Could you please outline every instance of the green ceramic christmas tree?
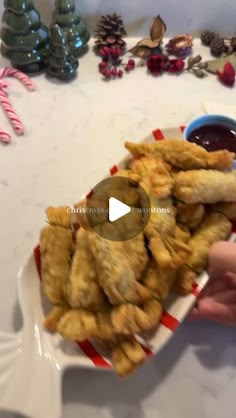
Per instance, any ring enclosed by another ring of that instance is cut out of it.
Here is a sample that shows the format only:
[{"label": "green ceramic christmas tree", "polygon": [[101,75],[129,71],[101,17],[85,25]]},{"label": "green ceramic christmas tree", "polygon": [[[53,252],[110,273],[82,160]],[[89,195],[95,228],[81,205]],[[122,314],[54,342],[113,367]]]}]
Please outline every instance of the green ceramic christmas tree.
[{"label": "green ceramic christmas tree", "polygon": [[85,24],[82,20],[79,12],[76,11],[75,0],[55,0],[55,10],[53,16],[53,24],[58,24],[62,28],[64,33],[66,36],[70,46],[73,50],[76,57],[79,57],[82,53],[86,51],[88,42],[90,38],[90,35]]},{"label": "green ceramic christmas tree", "polygon": [[39,71],[44,67],[48,52],[48,32],[47,27],[41,24],[40,16],[38,12],[35,8],[32,0],[4,0],[4,4],[5,10],[2,17],[1,40],[1,52],[2,56],[10,60],[13,66],[16,67],[25,72],[35,72]]},{"label": "green ceramic christmas tree", "polygon": [[64,33],[62,29],[59,25],[54,25],[51,29],[50,43],[48,63],[48,68],[47,70],[49,75],[57,78],[64,81],[69,80],[75,77],[78,66],[78,62],[77,58],[73,54],[73,52],[70,47],[67,41]]}]

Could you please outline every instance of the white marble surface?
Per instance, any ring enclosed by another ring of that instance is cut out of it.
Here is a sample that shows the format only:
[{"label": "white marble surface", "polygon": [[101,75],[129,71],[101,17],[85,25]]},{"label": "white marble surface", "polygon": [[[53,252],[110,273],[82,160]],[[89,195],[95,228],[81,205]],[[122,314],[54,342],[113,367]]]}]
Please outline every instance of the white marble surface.
[{"label": "white marble surface", "polygon": [[[79,198],[81,194],[100,179],[111,165],[124,155],[123,141],[127,139],[139,141],[154,128],[181,125],[202,111],[201,102],[215,100],[233,106],[235,99],[235,90],[222,87],[212,75],[204,80],[199,80],[188,74],[182,77],[168,76],[153,78],[147,75],[145,69],[141,68],[119,80],[111,82],[102,82],[96,68],[98,59],[91,51],[81,60],[78,78],[72,83],[64,84],[47,80],[44,75],[35,78],[37,91],[29,94],[16,80],[10,80],[10,97],[26,126],[26,136],[19,138],[14,137],[12,145],[0,148],[0,197],[1,201],[0,254],[0,330],[17,330],[21,324],[16,292],[16,273],[38,239],[38,232],[44,221],[44,208],[49,205],[70,204]],[[217,418],[233,418],[235,414],[236,359],[235,354],[236,330],[207,323],[190,323],[186,322],[163,352],[153,360],[139,369],[135,375],[123,381],[110,374],[93,372],[69,371],[65,377],[63,391],[63,417],[140,418]],[[7,120],[0,109],[0,126],[12,132]],[[207,55],[207,50],[199,47],[196,42],[196,51]],[[0,418],[7,418],[9,414],[0,413]],[[105,0],[101,5],[101,10],[105,9]],[[0,65],[4,67],[5,63],[1,58]],[[130,40],[130,46],[136,41]],[[81,1],[81,8],[86,3]]]}]

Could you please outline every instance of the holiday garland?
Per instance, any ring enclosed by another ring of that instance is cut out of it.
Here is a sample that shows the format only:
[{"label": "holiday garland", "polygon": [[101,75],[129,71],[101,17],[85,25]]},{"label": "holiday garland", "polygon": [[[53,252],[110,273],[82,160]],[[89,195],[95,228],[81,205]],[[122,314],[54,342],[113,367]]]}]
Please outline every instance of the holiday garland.
[{"label": "holiday garland", "polygon": [[[193,39],[191,35],[187,34],[179,34],[172,38],[165,46],[165,52],[163,52],[163,39],[167,28],[165,23],[161,17],[157,16],[152,19],[149,32],[149,37],[145,38],[140,41],[132,48],[128,52],[137,58],[141,58],[142,62],[142,66],[146,64],[148,72],[154,76],[158,76],[164,73],[179,74],[190,73],[199,78],[203,78],[209,73],[215,73],[222,84],[232,87],[235,82],[236,54],[231,53],[236,50],[236,38],[233,37],[224,39],[214,32],[206,31],[202,33],[201,38],[203,44],[210,47],[212,55],[219,57],[224,51],[225,58],[206,62],[202,62],[201,56],[191,57],[186,60],[186,57],[192,53],[193,43]],[[134,59],[128,58],[126,62],[121,57],[125,47],[122,37],[126,32],[123,21],[121,17],[114,14],[102,17],[97,29],[96,34],[97,39],[95,43],[102,60],[99,64],[99,71],[105,80],[110,80],[123,77],[124,71],[128,73],[137,67]],[[118,30],[117,21],[121,26]],[[118,45],[122,45],[123,49]]]},{"label": "holiday garland", "polygon": [[[199,78],[203,78],[209,73],[214,73],[222,83],[228,86],[233,86],[235,81],[236,55],[236,37],[224,37],[215,32],[207,30],[201,33],[202,44],[209,48],[212,55],[219,59],[203,62],[200,56],[185,59],[192,54],[193,44],[193,37],[189,34],[179,34],[170,39],[167,44],[163,45],[167,27],[160,15],[156,16],[151,20],[148,36],[142,39],[127,52],[125,38],[127,34],[124,22],[121,16],[114,12],[101,17],[95,33],[95,48],[101,58],[99,65],[99,71],[105,80],[122,78],[124,74],[133,71],[136,67],[146,65],[149,74],[160,75],[164,73],[181,74],[188,72]],[[37,72],[45,67],[47,74],[62,80],[68,80],[75,76],[78,65],[77,59],[86,49],[90,35],[85,24],[76,8],[75,0],[54,0],[55,5],[50,33],[50,43],[48,30],[41,22],[39,13],[35,8],[33,0],[4,0],[4,11],[2,20],[1,39],[1,52],[4,57],[10,59],[13,66],[27,72]],[[126,60],[123,56],[126,52],[142,60],[137,64],[130,55]]]}]

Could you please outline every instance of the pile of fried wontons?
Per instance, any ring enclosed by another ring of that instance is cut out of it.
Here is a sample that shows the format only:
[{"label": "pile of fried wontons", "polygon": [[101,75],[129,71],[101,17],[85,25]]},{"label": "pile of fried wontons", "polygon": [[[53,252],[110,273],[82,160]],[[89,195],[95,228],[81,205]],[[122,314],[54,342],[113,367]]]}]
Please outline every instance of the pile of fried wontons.
[{"label": "pile of fried wontons", "polygon": [[[137,334],[155,329],[160,321],[163,303],[171,291],[180,294],[190,294],[195,279],[207,266],[207,255],[209,247],[218,240],[226,240],[230,236],[232,228],[231,220],[236,220],[236,171],[230,170],[235,155],[226,150],[208,152],[197,145],[180,140],[170,139],[147,144],[125,143],[125,147],[132,154],[133,158],[126,169],[118,171],[117,176],[122,176],[136,181],[148,193],[152,208],[168,208],[164,213],[160,210],[151,211],[149,221],[143,232],[129,241],[117,242],[106,240],[82,223],[74,234],[71,216],[66,206],[56,208],[50,207],[46,210],[48,225],[42,229],[40,237],[41,264],[42,270],[42,286],[44,293],[54,306],[45,319],[45,328],[51,332],[59,332],[64,339],[82,341],[89,339],[100,341],[110,349],[113,369],[120,376],[128,375],[147,357],[142,346],[136,339]],[[85,205],[84,201],[74,206],[79,207]]]}]

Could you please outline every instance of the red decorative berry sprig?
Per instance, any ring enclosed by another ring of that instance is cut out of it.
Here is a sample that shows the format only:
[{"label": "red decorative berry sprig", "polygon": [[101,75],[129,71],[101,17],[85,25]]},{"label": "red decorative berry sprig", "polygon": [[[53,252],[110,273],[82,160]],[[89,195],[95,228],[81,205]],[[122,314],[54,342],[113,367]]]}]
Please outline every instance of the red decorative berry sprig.
[{"label": "red decorative berry sprig", "polygon": [[181,58],[175,59],[169,59],[169,57],[163,54],[157,54],[159,55],[151,56],[147,61],[147,66],[148,72],[149,72],[153,75],[160,75],[164,72],[168,72],[173,74],[175,73],[179,73],[183,72],[185,64],[184,60],[180,59]]},{"label": "red decorative berry sprig", "polygon": [[133,70],[134,70],[135,66],[135,62],[133,59],[129,59],[125,64],[121,58],[122,52],[121,48],[117,47],[111,48],[113,47],[104,47],[100,49],[99,54],[102,58],[102,60],[99,64],[99,71],[104,77],[104,78],[108,80],[117,78],[123,78],[124,71],[128,73]]}]

